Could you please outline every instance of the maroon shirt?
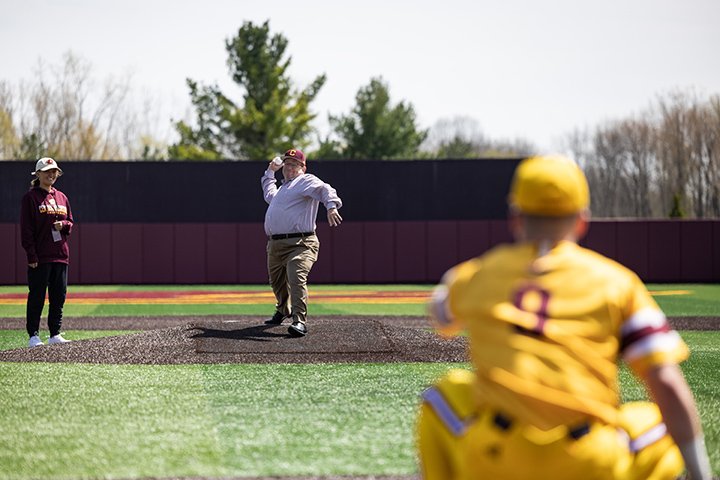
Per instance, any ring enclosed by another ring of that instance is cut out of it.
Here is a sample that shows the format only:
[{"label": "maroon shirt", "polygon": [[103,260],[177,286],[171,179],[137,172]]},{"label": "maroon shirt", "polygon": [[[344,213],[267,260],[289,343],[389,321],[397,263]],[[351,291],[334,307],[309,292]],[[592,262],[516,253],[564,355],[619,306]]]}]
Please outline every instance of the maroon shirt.
[{"label": "maroon shirt", "polygon": [[[39,187],[34,187],[23,196],[21,207],[21,243],[27,254],[27,263],[69,263],[69,250],[66,238],[72,233],[73,219],[69,202],[66,196],[58,190],[51,187],[50,193]],[[57,221],[63,221],[63,226],[60,232],[61,240],[55,241],[52,235],[53,223]]]}]

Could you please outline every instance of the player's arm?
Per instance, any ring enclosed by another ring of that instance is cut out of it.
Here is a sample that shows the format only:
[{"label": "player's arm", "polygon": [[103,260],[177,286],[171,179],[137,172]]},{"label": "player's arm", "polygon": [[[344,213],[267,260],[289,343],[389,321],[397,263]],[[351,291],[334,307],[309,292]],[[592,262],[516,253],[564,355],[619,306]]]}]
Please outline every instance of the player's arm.
[{"label": "player's arm", "polygon": [[433,326],[440,335],[447,337],[452,336],[457,334],[465,328],[464,323],[461,318],[456,315],[452,308],[453,302],[453,298],[461,295],[467,280],[465,273],[469,270],[466,263],[461,264],[448,271],[443,277],[441,281],[434,289],[427,306],[428,311],[428,315]]},{"label": "player's arm", "polygon": [[678,364],[662,364],[648,369],[642,376],[653,398],[660,410],[669,433],[681,451],[687,469],[692,480],[711,480],[711,469],[704,440],[701,424],[693,395]]},{"label": "player's arm", "polygon": [[442,283],[434,288],[427,306],[429,318],[432,324],[439,333],[444,336],[450,336],[458,332],[454,327],[454,317],[448,307],[448,286]]},{"label": "player's arm", "polygon": [[621,327],[621,355],[638,377],[642,379],[660,410],[668,432],[679,447],[692,480],[711,480],[711,471],[696,405],[691,391],[679,366],[689,355],[689,350],[677,332],[670,328],[666,318],[638,277],[633,277],[632,283],[627,290],[628,297],[625,303],[627,310],[623,313],[626,319]]}]

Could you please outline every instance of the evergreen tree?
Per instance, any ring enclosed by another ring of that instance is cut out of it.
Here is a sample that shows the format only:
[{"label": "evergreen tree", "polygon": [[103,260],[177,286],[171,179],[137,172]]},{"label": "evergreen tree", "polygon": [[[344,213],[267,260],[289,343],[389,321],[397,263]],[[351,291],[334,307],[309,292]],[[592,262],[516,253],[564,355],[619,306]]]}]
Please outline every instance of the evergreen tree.
[{"label": "evergreen tree", "polygon": [[388,87],[380,78],[373,78],[368,85],[360,89],[356,96],[356,105],[348,115],[330,116],[330,125],[339,140],[327,139],[321,142],[318,158],[323,158],[322,153],[335,155],[340,158],[351,159],[377,159],[412,158],[417,155],[420,145],[427,136],[427,131],[418,129],[414,109],[411,104],[402,102],[395,105],[391,105]]},{"label": "evergreen tree", "polygon": [[237,105],[216,86],[201,86],[191,79],[187,80],[191,98],[197,114],[195,125],[189,125],[180,120],[175,126],[181,140],[169,148],[170,157],[176,159],[216,160],[225,158],[240,159],[268,159],[292,146],[305,147],[312,129],[310,123],[316,116],[310,112],[310,104],[315,98],[327,78],[320,74],[307,88],[300,90],[295,89],[287,71],[292,59],[286,53],[288,40],[280,34],[271,35],[268,20],[260,27],[248,21],[244,23],[235,37],[226,41],[229,72],[233,80],[243,91],[242,104]]}]

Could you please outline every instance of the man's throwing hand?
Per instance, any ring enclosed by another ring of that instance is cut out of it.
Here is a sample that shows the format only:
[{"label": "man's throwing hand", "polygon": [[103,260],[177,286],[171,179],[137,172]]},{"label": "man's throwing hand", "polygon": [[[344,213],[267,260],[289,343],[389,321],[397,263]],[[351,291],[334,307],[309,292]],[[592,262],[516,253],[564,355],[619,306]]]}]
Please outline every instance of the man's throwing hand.
[{"label": "man's throwing hand", "polygon": [[332,208],[327,210],[327,216],[328,222],[331,227],[339,226],[342,222],[342,218],[339,213],[337,209],[338,208]]},{"label": "man's throwing hand", "polygon": [[269,169],[274,172],[278,171],[283,166],[283,162],[281,158],[279,157],[275,157],[274,159],[270,161],[269,165]]}]

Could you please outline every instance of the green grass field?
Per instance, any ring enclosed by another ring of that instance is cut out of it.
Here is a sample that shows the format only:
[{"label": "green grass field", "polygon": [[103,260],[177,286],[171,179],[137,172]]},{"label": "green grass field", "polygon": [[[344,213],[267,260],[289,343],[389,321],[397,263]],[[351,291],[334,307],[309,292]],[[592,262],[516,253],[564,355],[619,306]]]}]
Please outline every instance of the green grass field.
[{"label": "green grass field", "polygon": [[[457,364],[175,365],[161,366],[24,363],[0,363],[0,479],[126,478],[187,476],[228,477],[271,475],[375,475],[412,474],[416,472],[413,444],[413,425],[420,391],[450,368],[468,366]],[[715,473],[720,472],[720,332],[680,332],[694,354],[683,366],[698,402]],[[67,316],[94,315],[268,314],[268,305],[69,305]],[[720,287],[700,285],[661,285],[651,289],[690,290],[692,294],[655,297],[668,314],[676,316],[720,316]],[[412,304],[316,304],[311,302],[312,314],[357,314],[422,315],[424,306]],[[25,346],[27,339],[24,330],[0,330],[0,350]],[[642,388],[624,368],[620,374],[626,401],[646,398]],[[74,339],[129,333],[120,331],[68,331],[67,338]],[[25,306],[0,305],[0,318],[23,317]],[[70,294],[82,290],[101,292],[111,289],[144,290],[140,287],[71,287]],[[369,286],[313,286],[312,291],[362,289]],[[22,287],[0,287],[0,293],[27,291]],[[223,291],[257,287],[201,287]],[[426,286],[392,286],[406,290],[430,289]],[[136,307],[136,313],[128,313],[128,306]]]}]

